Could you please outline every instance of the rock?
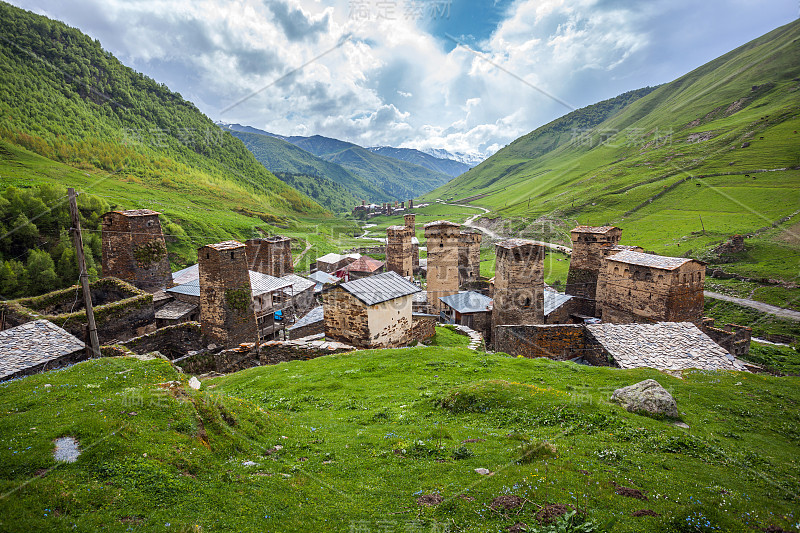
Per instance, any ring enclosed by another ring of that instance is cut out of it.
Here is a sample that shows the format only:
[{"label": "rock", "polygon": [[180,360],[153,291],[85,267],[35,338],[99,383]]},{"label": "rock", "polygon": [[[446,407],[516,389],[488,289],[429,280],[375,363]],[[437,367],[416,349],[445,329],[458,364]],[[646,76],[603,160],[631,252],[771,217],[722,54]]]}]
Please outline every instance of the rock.
[{"label": "rock", "polygon": [[249,460],[243,462],[242,465],[248,467],[257,465],[258,464],[254,462]]},{"label": "rock", "polygon": [[189,381],[189,387],[195,390],[199,390],[201,386],[201,382],[197,379],[198,378],[193,376]]},{"label": "rock", "polygon": [[76,461],[81,452],[80,451],[78,441],[72,437],[63,437],[55,440],[54,460],[70,463],[72,463]]},{"label": "rock", "polygon": [[492,473],[491,471],[485,468],[476,468],[474,471],[479,474],[482,475],[491,475]]},{"label": "rock", "polygon": [[648,379],[633,385],[615,390],[612,395],[611,401],[622,405],[627,411],[650,416],[654,415],[678,418],[678,412],[675,400],[658,382],[652,379]]}]

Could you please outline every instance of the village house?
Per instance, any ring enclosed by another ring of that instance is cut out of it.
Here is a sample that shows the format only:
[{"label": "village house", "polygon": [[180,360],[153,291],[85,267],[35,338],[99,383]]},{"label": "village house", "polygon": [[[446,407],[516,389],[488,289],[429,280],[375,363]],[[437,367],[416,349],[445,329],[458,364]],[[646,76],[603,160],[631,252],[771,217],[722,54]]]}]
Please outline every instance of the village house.
[{"label": "village house", "polygon": [[493,300],[487,296],[473,291],[463,291],[456,294],[440,297],[441,304],[440,321],[444,323],[464,325],[482,334],[488,344],[491,340],[491,320]]},{"label": "village house", "polygon": [[394,272],[387,272],[333,286],[325,291],[323,297],[325,332],[325,337],[361,348],[385,348],[405,346],[410,342],[413,323],[412,310],[412,295],[422,290]]},{"label": "village house", "polygon": [[320,295],[325,287],[338,282],[339,278],[331,274],[319,270],[308,275],[310,279],[315,282],[314,295]]},{"label": "village house", "polygon": [[337,277],[346,281],[350,281],[367,277],[384,272],[384,262],[363,255],[361,258],[336,271],[335,274]]},{"label": "village house", "polygon": [[334,253],[330,253],[316,259],[316,265],[317,271],[332,274],[349,264],[361,258],[361,255],[356,253],[344,255]]},{"label": "village house", "polygon": [[601,317],[604,322],[619,323],[650,322],[690,322],[701,324],[704,302],[704,292],[705,264],[692,259],[661,256],[632,251],[623,251],[604,258],[604,268],[601,274],[601,293],[596,296],[601,310]]}]

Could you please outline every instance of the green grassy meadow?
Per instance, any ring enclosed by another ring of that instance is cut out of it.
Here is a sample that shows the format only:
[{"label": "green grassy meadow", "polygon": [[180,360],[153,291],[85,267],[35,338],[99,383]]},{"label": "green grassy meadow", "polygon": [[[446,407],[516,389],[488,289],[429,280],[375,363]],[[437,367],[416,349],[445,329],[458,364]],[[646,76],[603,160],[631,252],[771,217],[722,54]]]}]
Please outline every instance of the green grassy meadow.
[{"label": "green grassy meadow", "polygon": [[[581,528],[555,530],[624,532],[797,530],[799,395],[796,379],[726,372],[685,372],[682,380],[647,369],[630,371],[472,352],[463,348],[432,347],[357,352],[256,368],[204,381],[200,392],[187,387],[188,376],[177,373],[167,361],[112,358],[91,361],[0,385],[0,528],[5,531],[309,531],[406,531],[501,532],[517,522],[527,523],[530,531],[550,531],[536,519],[545,505],[563,505],[578,511],[573,519]],[[627,412],[608,402],[612,390],[654,377],[674,395],[688,429]],[[55,438],[77,437],[82,453],[75,464],[55,463],[52,454]],[[441,503],[427,507],[416,500],[428,494]],[[511,496],[522,506],[508,509],[497,505]],[[554,447],[553,454],[541,453],[543,440]],[[487,468],[493,475],[479,475],[477,468]]]}]

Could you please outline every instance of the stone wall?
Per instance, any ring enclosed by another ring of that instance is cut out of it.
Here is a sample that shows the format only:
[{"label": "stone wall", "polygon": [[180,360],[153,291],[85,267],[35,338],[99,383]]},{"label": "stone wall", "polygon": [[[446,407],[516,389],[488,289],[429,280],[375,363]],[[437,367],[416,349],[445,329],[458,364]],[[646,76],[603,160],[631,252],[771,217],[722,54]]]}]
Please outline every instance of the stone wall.
[{"label": "stone wall", "polygon": [[290,238],[281,236],[274,236],[272,237],[250,239],[246,241],[246,253],[250,270],[277,277],[281,277],[294,272]]},{"label": "stone wall", "polygon": [[434,315],[420,314],[414,314],[412,317],[412,326],[410,334],[410,339],[413,343],[415,341],[424,342],[432,338],[435,334],[435,328],[437,321],[437,317]]},{"label": "stone wall", "polygon": [[116,211],[104,214],[102,218],[102,277],[115,277],[128,282],[148,292],[154,292],[172,286],[171,271],[165,242],[157,212],[145,209],[140,210]]},{"label": "stone wall", "polygon": [[171,360],[180,358],[191,352],[197,352],[209,349],[210,341],[202,335],[200,322],[187,322],[158,329],[154,332],[119,343],[122,346],[137,354],[144,354],[156,351],[161,353]]},{"label": "stone wall", "polygon": [[[115,278],[103,278],[90,284],[93,301],[106,302],[93,307],[100,343],[107,343],[126,340],[141,334],[147,328],[155,325],[155,316],[153,304],[153,295]],[[80,339],[88,343],[86,314],[82,301],[82,293],[79,286],[75,286],[39,296],[12,301],[0,302],[6,329],[39,319],[45,319],[56,324]],[[67,312],[73,308],[77,311]]]},{"label": "stone wall", "polygon": [[544,324],[544,287],[543,268],[544,248],[533,241],[518,239],[511,239],[497,244],[495,276],[493,295],[494,303],[492,313],[492,322],[495,327],[501,325]]},{"label": "stone wall", "polygon": [[748,355],[752,333],[751,328],[734,324],[727,324],[722,328],[715,327],[715,320],[712,318],[705,317],[702,319],[701,330],[720,346],[734,356],[739,357]]},{"label": "stone wall", "polygon": [[438,298],[458,293],[459,285],[459,256],[460,226],[449,221],[437,221],[425,224],[425,234],[427,241],[427,290],[428,302],[432,313],[438,313],[441,309],[441,302]]},{"label": "stone wall", "polygon": [[570,324],[568,325],[503,325],[495,327],[494,350],[500,352],[504,352],[514,356],[521,355],[525,357],[547,357],[554,360],[567,360],[586,355],[585,331],[582,325]]},{"label": "stone wall", "polygon": [[343,342],[351,343],[359,339],[366,340],[370,338],[369,319],[366,306],[359,300],[340,287],[335,287],[323,293],[324,319],[324,332],[326,337],[332,339]]},{"label": "stone wall", "polygon": [[225,347],[257,340],[257,324],[252,302],[252,296],[245,245],[236,241],[225,242],[204,246],[198,250],[199,281],[200,289],[200,314],[203,333],[214,343]]},{"label": "stone wall", "polygon": [[324,319],[313,323],[290,330],[286,330],[292,340],[299,339],[314,335],[325,333],[325,322]]},{"label": "stone wall", "polygon": [[607,259],[603,276],[604,280],[598,300],[602,310],[602,321],[612,323],[691,322],[699,325],[702,317],[704,298],[703,289],[705,266],[697,261],[690,261],[673,270],[669,270],[618,262],[612,256]]},{"label": "stone wall", "polygon": [[210,372],[229,373],[257,366],[261,366],[299,360],[309,360],[322,356],[350,351],[355,348],[337,343],[318,341],[307,342],[289,341],[271,341],[261,345],[258,349],[253,348],[245,349],[238,348],[226,350],[216,353],[207,353],[191,355],[173,362],[184,372],[190,374],[202,374]]}]

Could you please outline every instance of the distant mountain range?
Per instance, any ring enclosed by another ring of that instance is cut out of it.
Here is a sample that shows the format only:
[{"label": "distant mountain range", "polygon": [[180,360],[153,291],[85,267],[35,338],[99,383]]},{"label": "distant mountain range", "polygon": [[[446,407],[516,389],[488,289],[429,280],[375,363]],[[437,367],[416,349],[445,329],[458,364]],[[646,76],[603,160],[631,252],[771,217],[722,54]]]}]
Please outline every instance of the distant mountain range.
[{"label": "distant mountain range", "polygon": [[431,170],[444,173],[449,175],[455,177],[465,172],[472,167],[462,162],[448,158],[442,158],[414,149],[383,146],[381,147],[371,147],[367,149],[374,153],[422,166]]},{"label": "distant mountain range", "polygon": [[428,148],[426,149],[421,149],[421,151],[436,158],[443,159],[448,159],[460,162],[471,168],[477,166],[487,158],[490,154],[482,154],[478,152],[453,152],[443,149]]},{"label": "distant mountain range", "polygon": [[[318,136],[283,136],[248,126],[217,122],[219,126],[243,141],[260,162],[272,172],[320,177],[342,186],[352,194],[356,201],[362,200],[376,202],[413,199],[438,187],[470,168],[460,161],[438,158],[417,150],[380,147],[368,149],[352,143],[333,138]],[[334,207],[320,194],[315,195],[312,189],[299,187],[327,207]],[[325,192],[323,179],[318,185],[319,193]]]}]

